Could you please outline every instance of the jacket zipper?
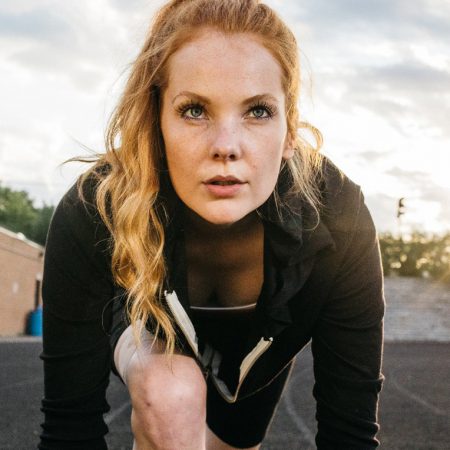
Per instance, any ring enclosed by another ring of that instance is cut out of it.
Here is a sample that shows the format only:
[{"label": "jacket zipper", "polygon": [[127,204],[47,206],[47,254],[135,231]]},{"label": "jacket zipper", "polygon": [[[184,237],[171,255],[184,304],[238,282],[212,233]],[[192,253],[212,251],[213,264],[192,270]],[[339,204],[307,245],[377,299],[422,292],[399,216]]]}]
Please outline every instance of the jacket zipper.
[{"label": "jacket zipper", "polygon": [[219,367],[213,368],[212,379],[222,397],[229,403],[233,403],[236,402],[240,389],[249,372],[259,358],[266,352],[273,342],[273,338],[261,338],[257,345],[253,349],[244,359],[241,364],[240,369],[239,383],[238,383],[234,396],[230,393],[228,388],[223,381],[218,378],[214,372],[214,368],[216,373]]},{"label": "jacket zipper", "polygon": [[250,353],[247,354],[240,366],[239,383],[233,396],[224,382],[217,377],[217,373],[219,368],[221,358],[212,357],[205,363],[200,356],[198,348],[198,344],[195,329],[188,315],[181,304],[175,291],[169,293],[165,290],[164,294],[172,314],[187,340],[196,357],[203,365],[210,366],[211,370],[212,379],[220,394],[228,403],[232,403],[236,402],[238,394],[243,383],[249,372],[256,362],[268,349],[273,342],[273,338],[261,338],[260,340]]}]

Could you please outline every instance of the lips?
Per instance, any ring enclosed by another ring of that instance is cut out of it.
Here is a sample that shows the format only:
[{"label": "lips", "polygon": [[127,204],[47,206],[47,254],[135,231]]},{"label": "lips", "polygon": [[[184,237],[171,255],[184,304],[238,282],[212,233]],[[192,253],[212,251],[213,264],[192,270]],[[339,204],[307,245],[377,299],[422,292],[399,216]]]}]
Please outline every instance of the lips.
[{"label": "lips", "polygon": [[242,186],[246,184],[245,182],[233,176],[216,176],[205,181],[204,184],[209,194],[216,198],[229,198],[237,196],[241,192]]},{"label": "lips", "polygon": [[233,176],[216,176],[208,180],[204,183],[206,184],[210,184],[214,185],[225,186],[237,184],[243,184],[245,183],[241,180]]}]

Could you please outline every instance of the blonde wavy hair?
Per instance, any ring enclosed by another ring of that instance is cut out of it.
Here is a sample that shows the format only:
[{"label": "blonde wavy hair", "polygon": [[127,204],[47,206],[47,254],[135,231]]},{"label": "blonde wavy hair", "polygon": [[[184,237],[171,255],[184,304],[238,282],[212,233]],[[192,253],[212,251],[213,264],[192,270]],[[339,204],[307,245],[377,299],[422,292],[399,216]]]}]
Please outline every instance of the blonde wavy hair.
[{"label": "blonde wavy hair", "polygon": [[[200,27],[212,27],[226,33],[252,33],[273,54],[282,68],[288,132],[295,150],[295,156],[285,163],[291,177],[290,194],[298,195],[317,212],[320,201],[317,186],[317,176],[320,172],[321,158],[318,152],[322,142],[321,134],[317,129],[300,120],[297,105],[300,85],[298,48],[294,35],[271,8],[257,0],[171,0],[157,12],[145,42],[131,69],[131,73],[119,102],[112,116],[105,136],[106,152],[96,156],[94,165],[79,178],[80,194],[85,182],[94,175],[96,181],[95,200],[99,213],[111,233],[112,257],[112,271],[115,281],[127,291],[127,311],[137,339],[149,319],[156,325],[156,334],[164,337],[167,355],[173,354],[176,344],[176,335],[173,322],[162,301],[162,293],[166,272],[163,250],[165,242],[165,215],[161,197],[163,175],[167,170],[164,155],[164,144],[160,127],[160,100],[168,79],[168,61],[171,55],[187,42],[194,39]],[[315,139],[316,148],[298,134],[299,128],[308,129]],[[283,207],[275,189],[274,196],[278,207]]]}]

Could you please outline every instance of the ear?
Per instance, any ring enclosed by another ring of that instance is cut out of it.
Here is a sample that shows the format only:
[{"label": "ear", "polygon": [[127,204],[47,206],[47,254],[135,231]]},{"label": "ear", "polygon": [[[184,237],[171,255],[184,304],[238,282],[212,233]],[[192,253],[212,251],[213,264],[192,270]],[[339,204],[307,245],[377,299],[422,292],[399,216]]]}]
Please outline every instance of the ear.
[{"label": "ear", "polygon": [[289,134],[287,134],[284,145],[282,157],[285,160],[291,159],[294,155],[295,150],[294,148],[294,144]]}]

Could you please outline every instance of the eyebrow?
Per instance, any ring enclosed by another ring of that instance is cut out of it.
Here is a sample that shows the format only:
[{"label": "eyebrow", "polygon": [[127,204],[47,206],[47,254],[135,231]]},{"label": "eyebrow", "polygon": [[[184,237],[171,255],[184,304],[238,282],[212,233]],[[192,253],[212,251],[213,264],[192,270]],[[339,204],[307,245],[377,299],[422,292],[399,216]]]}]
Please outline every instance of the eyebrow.
[{"label": "eyebrow", "polygon": [[[264,94],[259,94],[248,98],[242,102],[244,106],[257,102],[265,101],[269,101],[273,102],[278,103],[278,99],[272,95],[268,93],[262,93]],[[178,97],[182,96],[189,97],[192,99],[197,100],[206,105],[208,105],[212,102],[207,97],[188,91],[183,91],[178,94],[172,99],[172,105]]]}]

